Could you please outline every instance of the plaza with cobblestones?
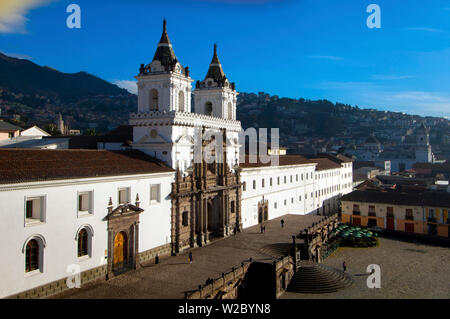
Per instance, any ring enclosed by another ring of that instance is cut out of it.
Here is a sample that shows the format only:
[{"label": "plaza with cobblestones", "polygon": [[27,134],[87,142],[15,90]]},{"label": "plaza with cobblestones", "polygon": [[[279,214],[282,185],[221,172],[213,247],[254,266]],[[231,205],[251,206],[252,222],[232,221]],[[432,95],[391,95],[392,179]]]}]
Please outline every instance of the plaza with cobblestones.
[{"label": "plaza with cobblestones", "polygon": [[[184,293],[194,290],[209,278],[217,278],[243,262],[248,262],[250,257],[256,261],[270,261],[278,257],[271,254],[265,247],[272,244],[287,244],[292,242],[292,236],[320,219],[320,216],[311,216],[286,215],[282,217],[266,222],[266,232],[262,234],[259,225],[249,228],[234,236],[216,241],[204,247],[193,249],[193,263],[189,264],[187,252],[179,255],[161,258],[160,263],[156,265],[150,262],[142,265],[140,269],[128,272],[113,279],[90,284],[78,289],[72,289],[52,298],[92,299],[97,298],[184,298]],[[450,258],[450,249],[403,241],[381,238],[379,246],[374,248],[340,248],[324,261],[325,265],[341,270],[344,259],[347,265],[347,271],[353,279],[353,285],[337,292],[325,294],[303,294],[287,292],[281,298],[444,298],[450,298],[450,273],[447,268]],[[381,289],[368,289],[366,283],[368,274],[365,270],[369,264],[378,264],[381,268]],[[280,222],[282,218],[285,222],[283,229]]]}]

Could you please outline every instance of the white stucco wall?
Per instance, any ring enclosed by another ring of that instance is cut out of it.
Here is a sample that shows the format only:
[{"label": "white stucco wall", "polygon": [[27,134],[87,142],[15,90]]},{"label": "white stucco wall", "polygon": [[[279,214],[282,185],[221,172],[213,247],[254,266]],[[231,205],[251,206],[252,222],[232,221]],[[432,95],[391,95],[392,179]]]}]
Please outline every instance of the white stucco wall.
[{"label": "white stucco wall", "polygon": [[[174,177],[173,173],[163,174],[86,179],[56,181],[48,182],[26,183],[0,186],[0,202],[9,204],[0,206],[0,215],[2,219],[0,225],[0,247],[3,255],[9,257],[0,259],[0,272],[2,276],[0,288],[0,297],[6,297],[68,276],[66,269],[69,264],[78,264],[83,271],[106,264],[107,246],[107,222],[103,220],[107,213],[108,200],[111,196],[114,208],[118,206],[118,189],[122,187],[131,187],[131,202],[134,203],[137,192],[140,198],[140,207],[145,210],[140,216],[140,226],[139,251],[144,251],[170,242],[170,210],[171,204],[168,197],[171,190],[171,183]],[[43,267],[42,272],[25,273],[25,256],[23,248],[31,237],[37,235],[45,239],[46,244],[43,254]],[[30,226],[25,226],[25,199],[31,196],[45,196],[45,222]],[[76,237],[79,230],[84,225],[89,225],[93,230],[91,257],[78,258]],[[78,212],[78,192],[93,191],[93,213],[80,218]],[[150,205],[150,184],[161,184],[161,203]]]}]

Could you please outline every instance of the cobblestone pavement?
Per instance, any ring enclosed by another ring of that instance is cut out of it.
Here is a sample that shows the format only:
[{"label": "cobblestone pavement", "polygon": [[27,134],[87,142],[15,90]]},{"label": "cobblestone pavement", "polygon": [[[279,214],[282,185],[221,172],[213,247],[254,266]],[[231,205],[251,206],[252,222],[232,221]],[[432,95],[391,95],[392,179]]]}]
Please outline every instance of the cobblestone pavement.
[{"label": "cobblestone pavement", "polygon": [[[286,292],[281,299],[297,299],[312,298],[316,299],[329,298],[359,298],[364,299],[397,298],[405,299],[416,298],[450,298],[450,273],[449,269],[450,259],[450,248],[431,246],[424,244],[403,241],[384,238],[380,238],[380,246],[373,248],[340,248],[324,261],[324,264],[342,270],[342,264],[345,260],[347,267],[347,272],[351,275],[354,282],[351,287],[334,293],[322,294],[301,294]],[[366,270],[369,264],[378,264],[381,269],[381,289],[369,289],[366,284],[368,274]]]},{"label": "cobblestone pavement", "polygon": [[[292,243],[292,235],[296,234],[322,217],[310,215],[303,216],[297,215],[286,215],[279,218],[266,222],[266,232],[261,235],[259,225],[246,229],[234,236],[215,241],[204,247],[193,249],[193,263],[189,265],[187,252],[176,256],[167,257],[160,260],[160,264],[156,265],[149,263],[143,264],[143,268],[123,274],[110,280],[87,285],[79,289],[72,289],[50,298],[81,298],[85,299],[102,298],[184,298],[184,291],[195,290],[201,284],[205,283],[206,279],[220,277],[222,273],[231,271],[231,267],[239,266],[242,262],[252,258],[256,260],[272,260],[272,256],[263,253],[259,250],[266,245],[277,243]],[[282,218],[286,222],[283,229],[279,223]]]}]

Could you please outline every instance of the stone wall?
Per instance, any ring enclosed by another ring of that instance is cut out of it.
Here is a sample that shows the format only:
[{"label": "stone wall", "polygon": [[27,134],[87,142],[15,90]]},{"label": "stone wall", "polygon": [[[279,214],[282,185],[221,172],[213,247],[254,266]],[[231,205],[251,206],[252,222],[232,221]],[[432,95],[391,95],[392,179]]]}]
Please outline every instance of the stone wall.
[{"label": "stone wall", "polygon": [[[40,286],[24,292],[8,297],[8,299],[37,299],[49,297],[56,294],[60,293],[69,289],[66,282],[68,277],[61,279],[42,286]],[[81,286],[94,281],[99,280],[105,280],[107,271],[107,264],[103,265],[103,266],[91,269],[81,273]]]},{"label": "stone wall", "polygon": [[250,298],[257,296],[259,292],[266,299],[278,298],[284,293],[294,273],[294,264],[292,256],[286,256],[272,262],[272,264],[264,262],[254,262],[250,261],[242,264],[238,267],[205,285],[200,285],[196,291],[184,294],[186,299],[227,299]]},{"label": "stone wall", "polygon": [[158,257],[167,256],[171,254],[171,243],[156,247],[152,249],[139,253],[139,259],[141,263],[144,262],[151,260],[155,260],[156,255],[158,255]]},{"label": "stone wall", "polygon": [[[49,297],[53,295],[61,293],[69,289],[67,286],[67,277],[23,292],[7,297],[9,299],[37,299]],[[82,288],[85,284],[100,280],[106,280],[107,270],[107,265],[105,265],[85,271],[81,273],[81,284]],[[167,244],[139,253],[139,258],[140,262],[145,262],[151,260],[154,260],[157,254],[159,257],[171,255],[171,244]]]}]

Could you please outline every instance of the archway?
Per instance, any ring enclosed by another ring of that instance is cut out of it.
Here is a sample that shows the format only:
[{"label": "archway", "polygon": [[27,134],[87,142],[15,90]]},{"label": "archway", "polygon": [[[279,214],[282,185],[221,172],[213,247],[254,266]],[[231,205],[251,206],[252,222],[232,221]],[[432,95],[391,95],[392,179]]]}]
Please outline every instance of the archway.
[{"label": "archway", "polygon": [[157,111],[159,108],[159,94],[157,90],[155,89],[151,89],[150,94],[150,110],[153,111]]},{"label": "archway", "polygon": [[178,101],[179,103],[179,112],[185,112],[185,105],[184,92],[180,90],[179,93]]},{"label": "archway", "polygon": [[211,116],[213,115],[213,109],[212,102],[206,102],[205,105],[205,114]]},{"label": "archway", "polygon": [[114,266],[117,267],[122,268],[125,263],[126,263],[127,259],[127,255],[128,239],[126,233],[122,231],[118,233],[115,237],[114,242]]}]

